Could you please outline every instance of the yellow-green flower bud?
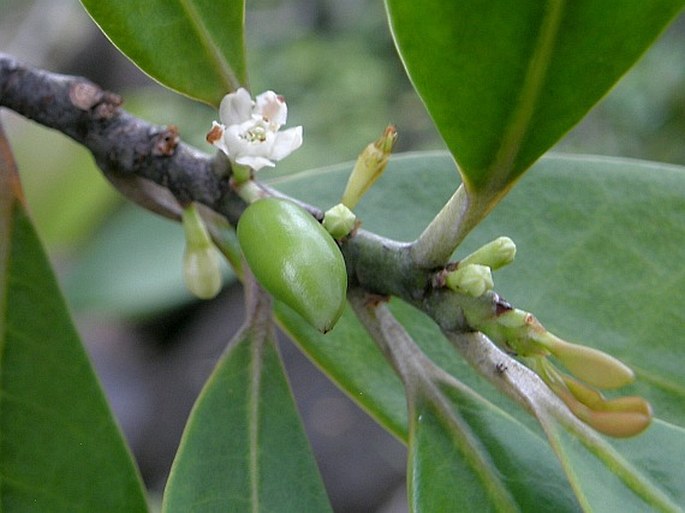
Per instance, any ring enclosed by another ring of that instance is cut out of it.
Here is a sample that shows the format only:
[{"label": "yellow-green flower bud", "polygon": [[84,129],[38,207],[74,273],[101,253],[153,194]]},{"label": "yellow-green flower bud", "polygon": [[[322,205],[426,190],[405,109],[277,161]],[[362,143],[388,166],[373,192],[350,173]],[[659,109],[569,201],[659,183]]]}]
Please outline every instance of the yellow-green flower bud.
[{"label": "yellow-green flower bud", "polygon": [[651,422],[652,416],[642,412],[632,411],[603,411],[585,410],[581,408],[584,411],[572,410],[575,415],[596,430],[606,435],[618,438],[622,438],[631,437],[637,435],[646,429]]},{"label": "yellow-green flower bud", "polygon": [[219,255],[214,245],[195,204],[192,203],[183,209],[182,220],[186,241],[186,245],[183,260],[183,273],[186,286],[193,294],[202,299],[210,299],[216,296],[221,288],[222,280]]},{"label": "yellow-green flower bud", "polygon": [[617,359],[599,350],[589,347],[566,342],[550,334],[545,345],[550,351],[571,373],[591,385],[601,388],[609,389],[622,387],[632,382],[635,378],[634,371]]},{"label": "yellow-green flower bud", "polygon": [[633,371],[617,359],[599,350],[585,346],[569,343],[547,331],[541,323],[530,313],[514,308],[477,327],[500,344],[505,344],[522,357],[537,355],[552,355],[576,376],[591,385],[604,389],[618,388],[631,383],[634,379]]},{"label": "yellow-green flower bud", "polygon": [[550,387],[555,394],[563,401],[575,416],[598,431],[607,435],[615,437],[627,437],[636,435],[643,431],[651,423],[652,413],[650,404],[642,398],[637,396],[626,396],[608,400],[597,391],[567,375],[560,372],[548,361],[543,357],[539,356],[529,359],[531,366]]},{"label": "yellow-green flower bud", "polygon": [[490,267],[477,264],[469,264],[452,271],[448,272],[445,278],[445,283],[447,287],[455,291],[467,294],[474,297],[478,297],[492,289],[494,285]]},{"label": "yellow-green flower bud", "polygon": [[342,203],[353,210],[361,198],[381,175],[386,167],[392,148],[397,137],[397,133],[394,126],[389,125],[380,138],[366,147],[359,156],[355,164],[355,166],[349,178],[344,192],[342,198]]},{"label": "yellow-green flower bud", "polygon": [[330,233],[333,238],[339,240],[349,235],[355,227],[357,222],[357,219],[354,213],[346,206],[342,203],[340,203],[325,212],[322,224],[325,229]]},{"label": "yellow-green flower bud", "polygon": [[516,246],[510,238],[502,236],[484,245],[463,259],[459,261],[458,266],[463,266],[471,264],[478,264],[487,266],[494,270],[502,267],[514,261],[516,250]]}]

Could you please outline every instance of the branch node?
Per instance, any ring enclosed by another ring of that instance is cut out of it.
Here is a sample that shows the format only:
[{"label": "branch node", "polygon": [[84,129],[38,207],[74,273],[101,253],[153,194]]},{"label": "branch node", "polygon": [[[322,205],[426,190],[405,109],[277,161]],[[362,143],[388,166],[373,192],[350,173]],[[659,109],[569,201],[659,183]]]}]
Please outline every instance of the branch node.
[{"label": "branch node", "polygon": [[93,109],[95,116],[100,119],[108,119],[112,117],[122,102],[121,97],[111,92],[104,91],[96,85],[90,82],[81,80],[72,83],[69,88],[69,99],[73,106],[83,111],[89,111]]},{"label": "branch node", "polygon": [[169,125],[153,136],[152,143],[152,148],[151,152],[153,156],[158,157],[166,156],[167,157],[173,155],[180,141],[178,129],[175,125]]}]

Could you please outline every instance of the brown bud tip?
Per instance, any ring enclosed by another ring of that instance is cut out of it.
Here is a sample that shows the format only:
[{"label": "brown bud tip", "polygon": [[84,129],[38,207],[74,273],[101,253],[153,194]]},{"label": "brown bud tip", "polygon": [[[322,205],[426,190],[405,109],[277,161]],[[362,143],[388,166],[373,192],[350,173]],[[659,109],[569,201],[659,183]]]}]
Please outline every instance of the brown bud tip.
[{"label": "brown bud tip", "polygon": [[217,141],[220,140],[223,135],[224,130],[219,124],[215,122],[212,127],[210,131],[206,134],[206,139],[208,143],[213,144]]}]

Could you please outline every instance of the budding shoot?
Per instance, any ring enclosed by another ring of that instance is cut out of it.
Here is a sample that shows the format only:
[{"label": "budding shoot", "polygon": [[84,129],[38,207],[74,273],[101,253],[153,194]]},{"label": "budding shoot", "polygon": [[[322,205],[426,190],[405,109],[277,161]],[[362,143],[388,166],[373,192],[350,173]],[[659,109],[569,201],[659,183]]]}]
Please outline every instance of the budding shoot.
[{"label": "budding shoot", "polygon": [[350,209],[354,209],[362,197],[381,175],[385,169],[397,136],[396,128],[390,124],[385,130],[382,136],[373,143],[369,144],[361,153],[358,157],[343,194],[341,202]]}]

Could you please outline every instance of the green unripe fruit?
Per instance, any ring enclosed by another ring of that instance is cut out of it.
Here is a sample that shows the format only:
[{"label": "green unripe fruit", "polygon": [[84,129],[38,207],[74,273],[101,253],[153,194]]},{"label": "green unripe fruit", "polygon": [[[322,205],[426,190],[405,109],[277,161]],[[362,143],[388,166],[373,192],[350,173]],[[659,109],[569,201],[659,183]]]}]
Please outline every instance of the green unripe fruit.
[{"label": "green unripe fruit", "polygon": [[346,298],[347,278],[345,263],[339,248],[328,232],[306,211],[290,201],[276,198],[265,198],[252,203],[240,217],[237,228],[237,235],[246,260],[259,283],[276,298],[282,301],[296,311],[316,328],[324,333],[330,330],[343,312]]}]

